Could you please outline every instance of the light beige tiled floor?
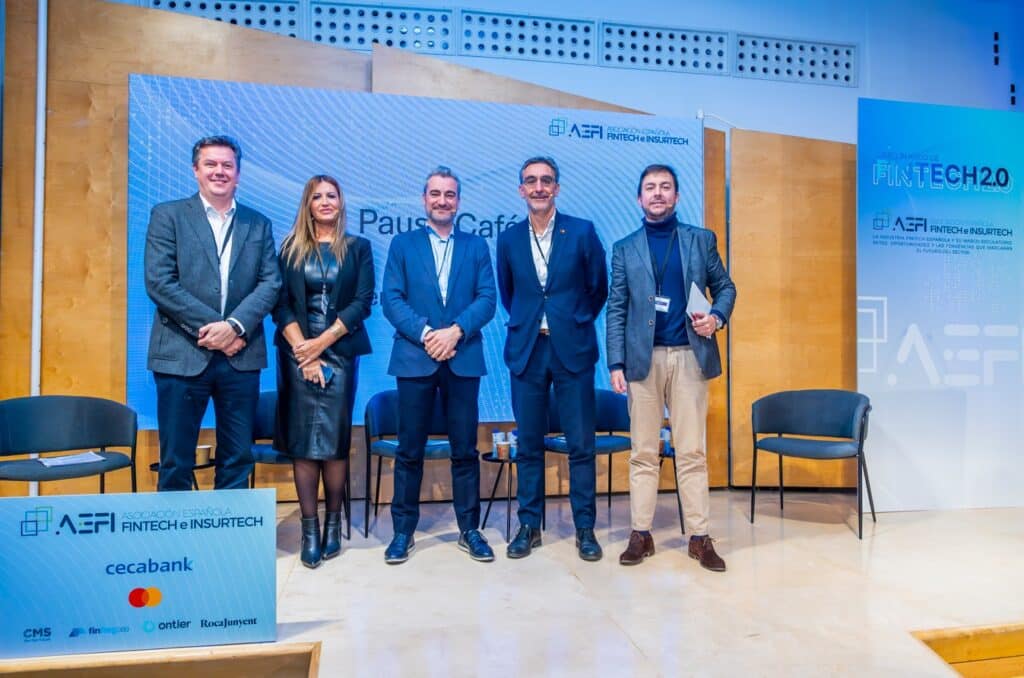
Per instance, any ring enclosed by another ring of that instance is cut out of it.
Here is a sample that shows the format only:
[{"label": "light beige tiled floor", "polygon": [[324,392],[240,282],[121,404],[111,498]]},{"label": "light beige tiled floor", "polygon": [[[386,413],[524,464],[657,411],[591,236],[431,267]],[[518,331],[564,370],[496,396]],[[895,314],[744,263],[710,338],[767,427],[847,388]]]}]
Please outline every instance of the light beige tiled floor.
[{"label": "light beige tiled floor", "polygon": [[724,575],[707,572],[686,556],[673,495],[661,494],[656,521],[656,556],[630,569],[616,562],[629,534],[628,497],[614,497],[611,512],[599,497],[597,536],[606,550],[603,561],[587,564],[576,557],[568,500],[551,500],[543,546],[523,561],[504,557],[504,504],[496,505],[485,534],[498,555],[493,564],[475,563],[456,547],[457,532],[450,504],[424,505],[413,558],[401,566],[385,566],[382,552],[391,536],[390,514],[384,506],[367,539],[362,538],[362,505],[355,506],[355,528],[340,557],[310,571],[298,564],[298,507],[283,503],[278,510],[278,625],[280,641],[322,640],[322,676],[747,676],[900,676],[955,675],[946,665],[909,634],[913,629],[1024,622],[1024,509],[879,514],[877,526],[866,517],[864,541],[857,541],[852,495],[823,493],[787,494],[785,518],[780,518],[776,492],[759,494],[757,523],[748,523],[749,493],[712,492],[712,533],[729,569]]}]

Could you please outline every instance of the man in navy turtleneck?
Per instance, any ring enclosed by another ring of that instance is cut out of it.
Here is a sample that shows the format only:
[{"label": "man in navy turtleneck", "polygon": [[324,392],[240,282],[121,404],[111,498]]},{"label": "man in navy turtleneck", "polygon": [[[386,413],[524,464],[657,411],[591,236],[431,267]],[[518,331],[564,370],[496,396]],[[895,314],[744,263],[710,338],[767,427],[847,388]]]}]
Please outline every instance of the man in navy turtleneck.
[{"label": "man in navy turtleneck", "polygon": [[[654,554],[652,527],[659,480],[659,447],[663,413],[667,404],[677,462],[677,486],[691,536],[687,553],[709,571],[725,571],[725,562],[715,551],[709,533],[709,498],[705,443],[705,433],[708,403],[708,380],[721,375],[721,361],[714,333],[726,324],[735,302],[736,291],[718,253],[714,232],[678,221],[674,211],[678,200],[678,178],[668,165],[651,165],[643,170],[638,187],[638,202],[644,213],[643,227],[613,245],[612,278],[607,310],[607,356],[612,387],[617,393],[628,393],[631,426],[630,493],[632,530],[627,548],[619,557],[622,565],[633,565]],[[686,311],[691,285],[704,293],[709,290],[713,301],[709,313]]]}]

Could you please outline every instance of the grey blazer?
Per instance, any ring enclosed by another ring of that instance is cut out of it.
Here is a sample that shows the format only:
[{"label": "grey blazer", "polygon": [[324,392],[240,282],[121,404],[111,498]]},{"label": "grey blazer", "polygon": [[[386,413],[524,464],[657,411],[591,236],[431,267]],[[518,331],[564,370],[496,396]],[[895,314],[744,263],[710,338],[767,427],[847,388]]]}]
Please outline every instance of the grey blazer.
[{"label": "grey blazer", "polygon": [[[610,368],[623,365],[626,381],[638,381],[646,378],[650,370],[653,349],[656,311],[654,307],[655,281],[645,229],[642,227],[614,244],[612,259],[612,276],[606,316],[607,361]],[[679,224],[677,240],[683,264],[684,289],[671,292],[672,302],[686,304],[691,281],[701,290],[710,290],[713,302],[711,308],[728,321],[734,306],[736,295],[735,285],[729,276],[717,251],[717,239],[712,231],[686,224]],[[722,369],[716,337],[703,338],[696,333],[691,324],[687,323],[689,342],[705,377],[709,379],[720,376]]]},{"label": "grey blazer", "polygon": [[270,221],[254,210],[238,203],[234,219],[226,310],[223,317],[220,312],[220,278],[215,240],[198,193],[189,198],[158,204],[152,210],[147,232],[145,252],[145,277],[147,293],[156,306],[149,344],[148,367],[151,371],[182,376],[195,376],[204,370],[214,353],[197,345],[199,327],[232,316],[244,326],[247,345],[228,361],[238,370],[259,370],[267,365],[266,344],[263,329],[263,319],[275,305],[281,284]]}]

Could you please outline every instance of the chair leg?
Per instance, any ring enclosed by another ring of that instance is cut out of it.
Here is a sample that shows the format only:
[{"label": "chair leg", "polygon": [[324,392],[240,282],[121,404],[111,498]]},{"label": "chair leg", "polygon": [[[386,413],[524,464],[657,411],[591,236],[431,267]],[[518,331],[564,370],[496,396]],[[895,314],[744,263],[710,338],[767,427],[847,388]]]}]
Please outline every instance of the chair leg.
[{"label": "chair leg", "polygon": [[863,502],[862,493],[862,475],[863,471],[862,456],[858,454],[857,459],[858,463],[858,467],[857,471],[858,475],[857,480],[857,508],[858,530],[858,539],[862,539],[863,527],[863,517],[862,506]]},{"label": "chair leg", "polygon": [[868,473],[866,462],[866,458],[861,450],[860,455],[866,489],[872,516],[873,522],[877,522],[875,514],[875,511]]},{"label": "chair leg", "polygon": [[365,460],[365,480],[364,503],[364,538],[368,538],[368,534],[370,518],[370,480],[372,465],[372,458],[369,451],[369,441],[367,441]]},{"label": "chair leg", "polygon": [[678,484],[678,476],[676,472],[677,468],[676,460],[675,456],[672,457],[673,467],[673,476],[676,489],[675,493],[680,524],[682,534],[685,535],[685,525],[683,509],[680,496]]},{"label": "chair leg", "polygon": [[751,482],[750,518],[750,522],[754,524],[755,506],[755,500],[757,476],[757,468],[758,450],[756,444],[756,433],[753,437],[752,477]]},{"label": "chair leg", "polygon": [[508,474],[506,478],[506,488],[507,492],[506,501],[506,543],[510,543],[511,518],[512,484],[513,470],[510,463],[508,470]]},{"label": "chair leg", "polygon": [[497,474],[492,489],[481,525],[481,529],[485,529],[487,524],[497,488],[501,478],[504,468],[504,464],[499,464]]},{"label": "chair leg", "polygon": [[608,470],[607,505],[610,512],[611,507],[612,491],[612,481],[613,459],[613,455],[609,453],[608,458]]},{"label": "chair leg", "polygon": [[133,463],[130,469],[131,476],[131,480],[132,494],[137,493],[137,480],[136,469],[133,460]]},{"label": "chair leg", "polygon": [[193,490],[197,491],[200,489],[197,480],[194,470],[192,473],[192,484]]},{"label": "chair leg", "polygon": [[100,493],[103,494],[105,493],[105,474],[101,472],[99,479],[99,483]]},{"label": "chair leg", "polygon": [[779,486],[780,514],[784,508],[784,495],[783,472],[783,455],[778,453],[778,464]]},{"label": "chair leg", "polygon": [[382,463],[383,458],[381,455],[378,459],[376,478],[376,489],[374,497],[374,517],[377,518],[379,511],[379,504]]}]

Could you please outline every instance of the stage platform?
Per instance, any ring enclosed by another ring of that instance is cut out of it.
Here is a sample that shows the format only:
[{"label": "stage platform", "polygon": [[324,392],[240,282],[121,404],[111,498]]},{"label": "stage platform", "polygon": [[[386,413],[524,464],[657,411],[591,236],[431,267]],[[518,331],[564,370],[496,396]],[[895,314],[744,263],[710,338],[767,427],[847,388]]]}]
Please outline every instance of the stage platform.
[{"label": "stage platform", "polygon": [[362,537],[362,511],[357,507],[352,541],[346,541],[341,556],[311,571],[298,564],[298,505],[278,505],[278,625],[280,642],[322,641],[320,664],[322,676],[726,676],[940,676],[957,674],[911,633],[919,630],[1016,623],[1024,619],[1024,579],[1019,575],[1024,543],[1024,509],[882,513],[876,526],[866,516],[864,541],[857,541],[852,494],[787,492],[785,519],[780,519],[776,492],[759,492],[757,523],[748,523],[749,493],[740,491],[712,491],[712,525],[717,549],[729,564],[726,574],[708,573],[686,555],[672,494],[660,495],[656,520],[656,555],[637,567],[623,567],[616,562],[629,536],[629,497],[615,496],[610,513],[600,497],[596,532],[606,552],[603,561],[587,564],[576,557],[568,500],[551,500],[543,546],[523,561],[504,558],[504,505],[496,503],[486,535],[499,557],[491,564],[473,562],[456,547],[457,532],[450,504],[425,504],[413,557],[401,566],[385,566],[382,553],[391,535],[390,515],[384,506],[367,540]]}]

